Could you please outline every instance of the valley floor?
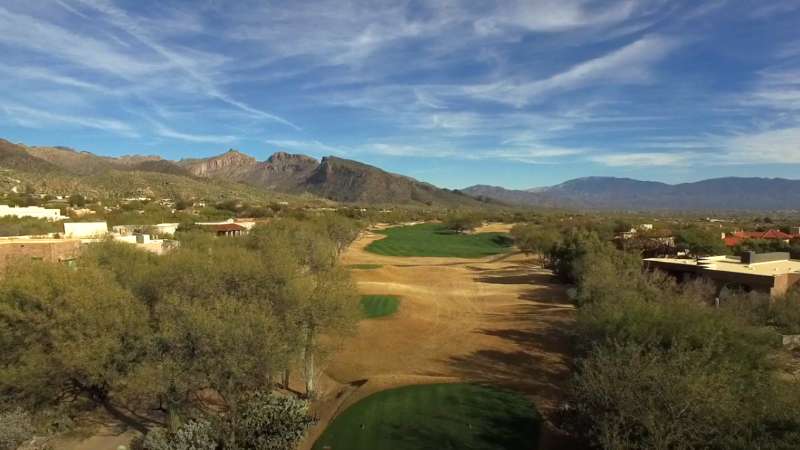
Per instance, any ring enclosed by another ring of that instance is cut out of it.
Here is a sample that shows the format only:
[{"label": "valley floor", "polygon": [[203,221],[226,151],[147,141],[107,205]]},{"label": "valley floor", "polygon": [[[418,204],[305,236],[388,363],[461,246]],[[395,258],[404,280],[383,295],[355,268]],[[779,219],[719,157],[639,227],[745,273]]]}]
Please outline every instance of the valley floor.
[{"label": "valley floor", "polygon": [[[368,244],[385,236],[365,232],[343,256],[343,264],[378,264],[378,269],[352,271],[361,293],[396,295],[401,298],[399,310],[390,317],[361,321],[356,335],[348,339],[326,364],[316,413],[320,421],[300,448],[309,449],[325,427],[337,413],[374,392],[411,384],[471,381],[486,382],[514,389],[528,396],[546,417],[559,403],[563,383],[569,378],[569,336],[574,311],[566,296],[566,287],[558,283],[549,271],[541,269],[531,259],[516,253],[478,259],[394,257],[373,254],[364,250]],[[565,443],[551,430],[545,429],[540,448],[564,448]],[[507,226],[493,225],[478,231],[509,231]]]}]

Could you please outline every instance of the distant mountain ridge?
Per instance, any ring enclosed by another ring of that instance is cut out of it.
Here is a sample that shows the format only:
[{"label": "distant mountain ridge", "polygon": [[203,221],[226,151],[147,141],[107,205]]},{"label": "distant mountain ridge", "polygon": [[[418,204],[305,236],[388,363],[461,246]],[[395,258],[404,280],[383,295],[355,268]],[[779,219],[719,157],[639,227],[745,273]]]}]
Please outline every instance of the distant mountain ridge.
[{"label": "distant mountain ridge", "polygon": [[298,193],[308,192],[324,198],[341,202],[376,204],[414,204],[462,206],[478,205],[476,200],[460,193],[439,188],[403,175],[394,174],[364,163],[332,156],[323,157],[320,161],[304,155],[277,152],[263,162],[235,150],[230,150],[224,154],[210,158],[181,160],[177,164],[196,176],[214,178],[222,177],[281,192]]},{"label": "distant mountain ridge", "polygon": [[466,194],[479,198],[485,198],[517,205],[596,209],[639,210],[789,210],[800,209],[800,181],[779,178],[727,177],[671,185],[666,183],[611,177],[585,177],[571,180],[554,186],[527,190],[513,190],[495,186],[477,185],[461,190]]},{"label": "distant mountain ridge", "polygon": [[104,196],[159,195],[174,197],[188,197],[200,195],[208,198],[231,197],[252,198],[274,193],[297,195],[309,194],[333,201],[372,204],[416,204],[446,206],[475,206],[481,204],[477,200],[459,192],[442,189],[406,176],[390,173],[370,165],[332,156],[325,157],[320,160],[304,155],[278,152],[263,161],[233,149],[213,157],[170,161],[157,156],[134,156],[108,157],[64,147],[30,147],[0,139],[0,187],[7,190],[24,183],[41,192],[68,194],[78,192]]}]

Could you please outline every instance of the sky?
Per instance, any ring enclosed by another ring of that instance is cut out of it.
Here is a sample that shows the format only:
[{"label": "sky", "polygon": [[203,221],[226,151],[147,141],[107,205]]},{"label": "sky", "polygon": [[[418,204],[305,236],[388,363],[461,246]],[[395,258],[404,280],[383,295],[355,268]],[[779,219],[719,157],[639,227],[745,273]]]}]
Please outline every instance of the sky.
[{"label": "sky", "polygon": [[724,176],[800,177],[800,1],[670,0],[374,1],[320,0],[289,1],[3,0],[0,4],[0,137],[29,145],[65,146],[105,155],[156,154],[171,159],[212,156],[233,147],[263,160],[276,151],[355,159],[452,189],[481,183],[520,189],[551,185],[581,176],[618,176],[675,183]]}]

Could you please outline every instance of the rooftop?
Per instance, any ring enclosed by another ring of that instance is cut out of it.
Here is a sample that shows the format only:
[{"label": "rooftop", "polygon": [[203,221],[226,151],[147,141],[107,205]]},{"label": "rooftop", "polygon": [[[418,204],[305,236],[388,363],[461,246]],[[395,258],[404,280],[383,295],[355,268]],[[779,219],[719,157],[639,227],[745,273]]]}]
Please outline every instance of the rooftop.
[{"label": "rooftop", "polygon": [[762,262],[744,263],[740,257],[722,256],[716,256],[714,257],[702,258],[698,260],[694,259],[664,258],[648,258],[643,261],[655,262],[667,264],[684,265],[688,267],[697,267],[703,270],[738,273],[768,276],[782,275],[788,273],[800,273],[800,260],[795,260],[787,258]]},{"label": "rooftop", "polygon": [[78,239],[71,239],[49,238],[32,238],[10,237],[4,237],[0,239],[0,245],[5,244],[41,244],[60,243],[77,242],[81,241]]}]

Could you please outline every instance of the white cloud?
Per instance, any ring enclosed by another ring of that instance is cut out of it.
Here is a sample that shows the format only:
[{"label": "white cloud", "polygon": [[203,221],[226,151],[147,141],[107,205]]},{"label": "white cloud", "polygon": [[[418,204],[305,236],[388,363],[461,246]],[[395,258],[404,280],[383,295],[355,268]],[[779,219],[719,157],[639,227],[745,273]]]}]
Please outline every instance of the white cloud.
[{"label": "white cloud", "polygon": [[520,107],[527,105],[541,97],[567,91],[578,89],[593,83],[604,82],[611,82],[619,84],[638,84],[652,82],[653,78],[649,67],[662,59],[679,44],[675,38],[659,36],[646,36],[632,43],[604,55],[583,62],[573,66],[567,70],[543,79],[531,81],[519,81],[507,80],[486,84],[475,85],[458,88],[455,91],[477,98],[485,99]]},{"label": "white cloud", "polygon": [[60,114],[33,108],[21,105],[1,105],[0,107],[5,113],[8,118],[24,126],[39,128],[43,128],[60,124],[107,131],[130,137],[138,136],[134,129],[125,123],[118,120],[74,115],[75,114]]},{"label": "white cloud", "polygon": [[24,15],[13,13],[0,6],[0,27],[3,31],[0,35],[0,43],[3,43],[32,50],[67,61],[78,66],[82,66],[105,73],[109,73],[124,79],[133,79],[139,76],[151,74],[167,68],[164,63],[155,62],[144,55],[134,55],[112,46],[105,42],[73,32],[53,24]]},{"label": "white cloud", "polygon": [[178,131],[158,123],[154,123],[155,133],[159,136],[167,138],[182,140],[190,142],[203,143],[230,143],[238,140],[237,136],[227,135],[219,135],[197,134],[187,133]]},{"label": "white cloud", "polygon": [[495,14],[476,20],[475,25],[476,31],[481,34],[503,33],[507,27],[516,27],[539,32],[554,32],[595,25],[606,25],[620,22],[630,17],[636,8],[637,2],[629,0],[608,3],[599,8],[590,8],[588,2],[579,0],[519,0],[501,2],[499,9]]},{"label": "white cloud", "polygon": [[662,166],[685,166],[691,163],[697,155],[690,153],[646,152],[648,153],[610,153],[591,156],[589,160],[604,165],[614,167],[639,167]]},{"label": "white cloud", "polygon": [[302,152],[327,152],[337,154],[342,153],[341,149],[325,144],[317,140],[303,140],[281,139],[270,139],[265,141],[265,142],[281,149]]},{"label": "white cloud", "polygon": [[775,129],[734,136],[724,139],[722,144],[726,150],[725,161],[732,164],[800,164],[800,127],[789,127],[791,128]]},{"label": "white cloud", "polygon": [[230,105],[252,114],[257,117],[274,121],[298,130],[301,128],[285,119],[257,108],[252,107],[222,91],[214,80],[205,72],[204,68],[215,67],[229,62],[227,58],[214,54],[188,50],[176,51],[161,43],[153,36],[149,29],[130,16],[124,11],[114,6],[111,2],[103,0],[79,0],[84,4],[104,14],[112,24],[126,32],[161,56],[173,66],[181,70],[199,85],[199,90],[210,96]]}]

